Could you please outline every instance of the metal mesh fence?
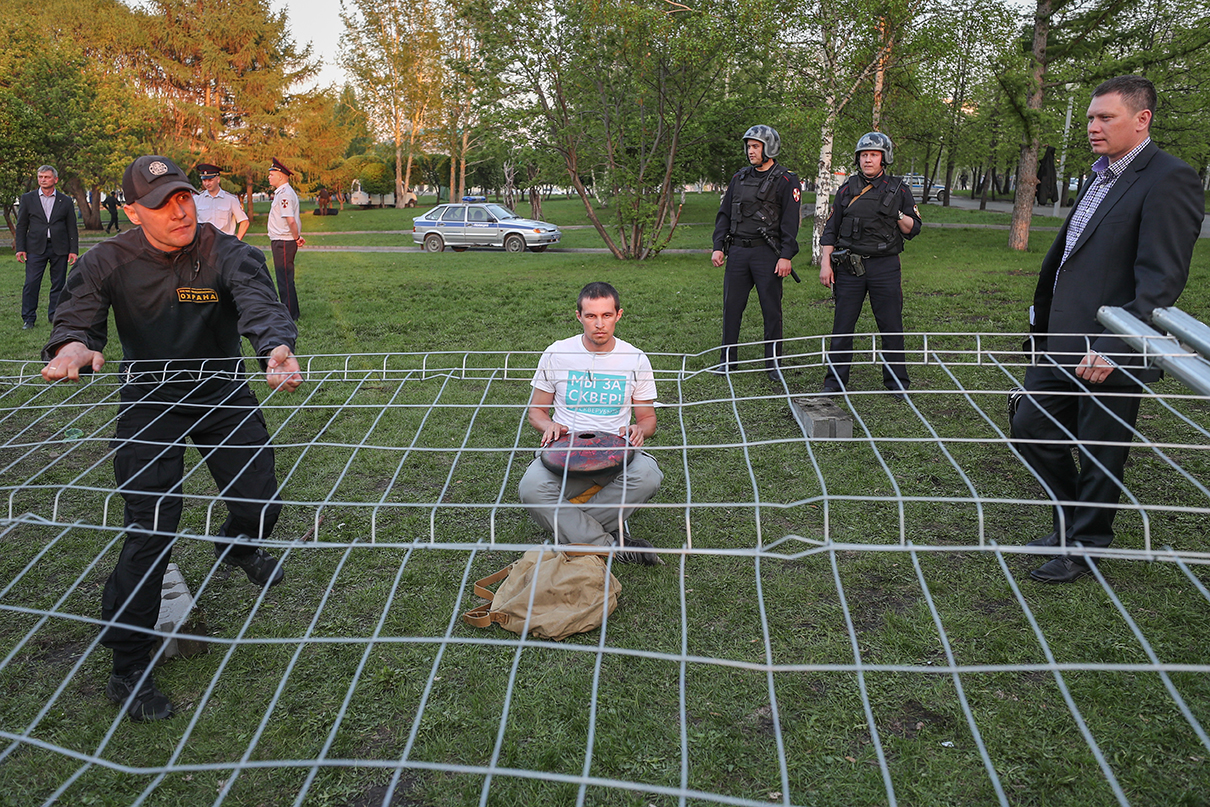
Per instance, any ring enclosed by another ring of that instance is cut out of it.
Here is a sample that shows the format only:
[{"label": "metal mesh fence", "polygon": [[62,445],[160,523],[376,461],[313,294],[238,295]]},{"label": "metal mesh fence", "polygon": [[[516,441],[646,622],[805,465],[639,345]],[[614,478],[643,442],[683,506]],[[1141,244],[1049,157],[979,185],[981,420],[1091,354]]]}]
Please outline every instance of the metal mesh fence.
[{"label": "metal mesh fence", "polygon": [[211,544],[226,511],[198,447],[185,455],[184,514],[172,554],[196,603],[188,621],[163,635],[210,651],[161,666],[156,678],[178,707],[176,718],[152,725],[132,725],[102,695],[110,654],[97,644],[101,589],[122,545],[122,499],[111,469],[119,376],[103,372],[78,385],[42,383],[35,363],[0,366],[0,489],[6,498],[0,557],[0,773],[12,803],[231,804],[653,804],[1198,803],[1210,789],[1206,767],[1210,666],[1203,640],[1209,620],[1210,400],[1168,380],[1146,387],[1113,547],[1090,553],[1094,577],[1070,587],[1043,587],[1026,574],[1045,558],[1023,544],[1049,531],[1052,504],[1008,437],[1007,399],[1032,357],[1020,354],[1021,334],[913,334],[908,345],[914,386],[903,403],[882,390],[876,337],[859,337],[852,389],[834,401],[852,422],[852,438],[812,439],[800,405],[816,400],[826,339],[787,342],[787,378],[771,385],[758,362],[721,378],[707,373],[703,356],[649,354],[658,375],[660,433],[646,446],[666,474],[660,494],[631,519],[631,532],[652,541],[665,567],[611,567],[622,584],[620,606],[598,631],[557,643],[469,627],[459,617],[477,603],[471,584],[545,539],[517,499],[517,484],[537,445],[524,413],[537,353],[304,356],[306,384],[293,396],[257,390],[272,438],[284,509],[268,548],[286,564],[286,582],[263,591],[215,560]]}]

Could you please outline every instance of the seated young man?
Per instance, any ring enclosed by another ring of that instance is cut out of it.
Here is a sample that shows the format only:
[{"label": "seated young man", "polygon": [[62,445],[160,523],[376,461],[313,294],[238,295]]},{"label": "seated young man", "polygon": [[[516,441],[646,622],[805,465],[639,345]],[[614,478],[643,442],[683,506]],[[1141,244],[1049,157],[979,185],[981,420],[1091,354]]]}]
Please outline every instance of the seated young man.
[{"label": "seated young man", "polygon": [[[638,449],[658,428],[654,405],[656,390],[651,363],[643,352],[613,334],[623,313],[617,290],[607,283],[593,282],[583,288],[577,302],[577,318],[583,326],[583,333],[554,343],[545,350],[533,379],[528,420],[540,433],[543,448],[568,433],[601,432],[626,437],[630,445]],[[591,478],[552,473],[538,458],[530,464],[520,483],[519,493],[534,521],[554,534],[556,542],[633,548],[616,554],[620,562],[661,565],[658,554],[641,550],[653,548],[650,542],[626,534],[625,522],[637,507],[653,498],[664,476],[652,456],[640,450],[620,469]]]}]

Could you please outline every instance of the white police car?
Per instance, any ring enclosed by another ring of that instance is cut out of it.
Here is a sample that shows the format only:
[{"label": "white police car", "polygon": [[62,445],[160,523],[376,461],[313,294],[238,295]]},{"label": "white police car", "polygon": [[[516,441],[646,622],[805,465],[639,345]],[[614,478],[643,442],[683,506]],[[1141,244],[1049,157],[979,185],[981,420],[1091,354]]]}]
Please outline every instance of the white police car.
[{"label": "white police car", "polygon": [[460,203],[442,204],[414,219],[413,239],[415,243],[422,244],[425,251],[435,253],[443,251],[447,245],[456,251],[463,251],[469,247],[502,247],[509,252],[519,253],[527,248],[534,252],[541,252],[561,239],[561,232],[555,225],[540,221],[518,217],[505,206],[486,202],[486,197],[465,196]]}]

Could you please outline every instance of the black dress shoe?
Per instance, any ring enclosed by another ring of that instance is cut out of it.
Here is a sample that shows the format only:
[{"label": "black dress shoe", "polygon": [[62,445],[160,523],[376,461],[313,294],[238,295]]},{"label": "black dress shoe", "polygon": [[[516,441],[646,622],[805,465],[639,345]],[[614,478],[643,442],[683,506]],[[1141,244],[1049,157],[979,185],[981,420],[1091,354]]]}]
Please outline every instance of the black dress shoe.
[{"label": "black dress shoe", "polygon": [[1064,555],[1054,558],[1038,568],[1030,572],[1031,578],[1040,582],[1049,583],[1070,583],[1091,572],[1088,564],[1081,559],[1076,557]]},{"label": "black dress shoe", "polygon": [[21,330],[29,330],[35,328],[35,323],[31,322],[24,322]]}]

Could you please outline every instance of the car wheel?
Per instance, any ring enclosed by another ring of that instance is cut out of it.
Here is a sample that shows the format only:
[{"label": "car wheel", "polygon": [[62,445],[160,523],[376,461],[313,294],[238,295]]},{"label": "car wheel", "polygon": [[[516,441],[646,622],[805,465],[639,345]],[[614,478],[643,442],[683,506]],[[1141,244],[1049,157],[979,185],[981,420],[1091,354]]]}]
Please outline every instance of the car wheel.
[{"label": "car wheel", "polygon": [[444,243],[442,237],[434,232],[425,237],[424,242],[424,250],[431,253],[438,253],[443,251],[444,247]]},{"label": "car wheel", "polygon": [[469,248],[467,247],[464,246],[460,247],[451,247],[454,252],[458,252],[459,253],[464,252]]},{"label": "car wheel", "polygon": [[525,241],[521,235],[511,234],[504,239],[503,245],[506,252],[515,253],[519,253],[525,251]]},{"label": "car wheel", "polygon": [[540,253],[546,251],[548,245],[540,245],[538,246],[530,247],[530,250],[535,253]]}]

